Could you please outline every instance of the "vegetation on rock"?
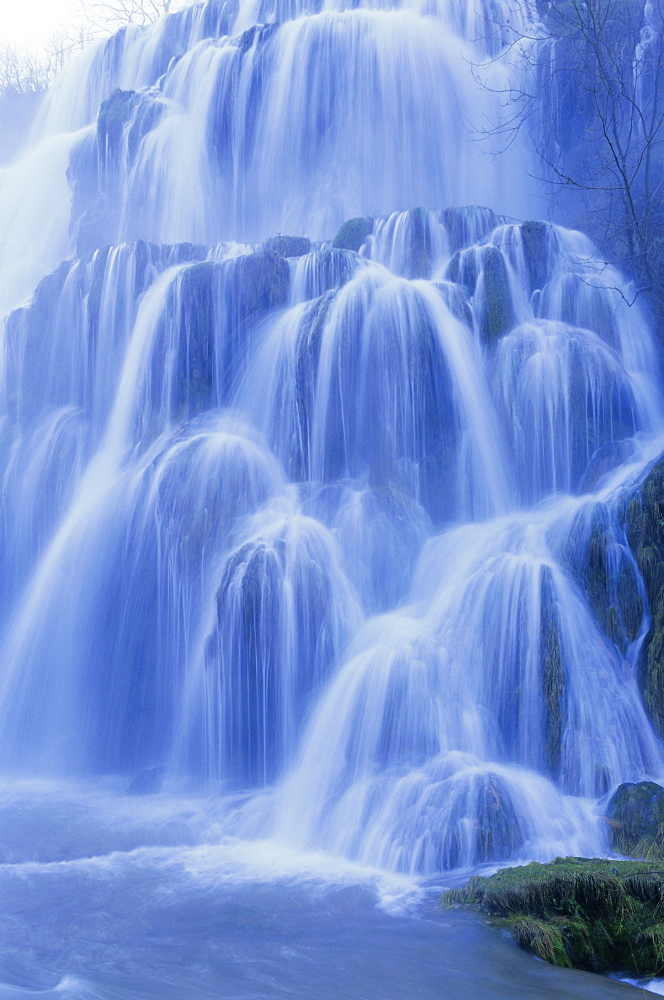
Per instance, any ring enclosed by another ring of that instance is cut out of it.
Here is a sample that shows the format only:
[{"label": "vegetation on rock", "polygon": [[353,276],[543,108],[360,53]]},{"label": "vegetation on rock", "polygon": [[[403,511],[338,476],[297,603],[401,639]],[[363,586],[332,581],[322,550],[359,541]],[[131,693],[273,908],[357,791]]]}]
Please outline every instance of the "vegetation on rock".
[{"label": "vegetation on rock", "polygon": [[474,299],[479,331],[483,341],[488,344],[492,344],[512,328],[516,321],[505,261],[498,247],[491,245],[476,247],[474,246],[458,252],[452,257],[447,268],[446,276],[448,280],[462,286],[468,295]]},{"label": "vegetation on rock", "polygon": [[553,778],[557,778],[560,772],[563,731],[564,696],[564,673],[561,654],[559,624],[550,571],[547,567],[542,571],[541,585],[540,644],[544,690],[546,705],[545,738],[547,769]]},{"label": "vegetation on rock", "polygon": [[488,877],[474,877],[464,889],[449,890],[442,897],[443,906],[461,904],[479,908],[490,916],[497,926],[509,929],[521,946],[554,965],[579,968],[598,973],[630,972],[643,977],[659,976],[664,970],[664,869],[660,863],[576,858],[559,858],[548,864],[534,863],[521,867],[503,869]]},{"label": "vegetation on rock", "polygon": [[606,814],[610,827],[611,842],[613,849],[621,853],[641,858],[664,858],[664,787],[649,780],[637,783],[622,783],[609,801]]},{"label": "vegetation on rock", "polygon": [[643,645],[640,684],[645,706],[660,736],[664,737],[664,462],[660,462],[651,471],[641,487],[640,494],[633,497],[626,506],[626,531],[628,540],[642,576],[648,600],[651,619],[650,628]]}]

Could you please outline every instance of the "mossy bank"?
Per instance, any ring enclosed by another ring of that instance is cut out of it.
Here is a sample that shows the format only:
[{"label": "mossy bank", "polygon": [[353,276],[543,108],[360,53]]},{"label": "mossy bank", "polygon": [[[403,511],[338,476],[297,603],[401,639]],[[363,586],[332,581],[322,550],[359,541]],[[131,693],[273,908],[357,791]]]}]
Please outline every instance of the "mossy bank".
[{"label": "mossy bank", "polygon": [[664,974],[664,863],[631,860],[627,861],[575,858],[559,858],[548,864],[531,863],[525,866],[503,869],[488,877],[475,877],[462,889],[449,890],[442,897],[443,906],[464,905],[485,911],[496,926],[509,929],[522,947],[552,964],[600,973],[632,973],[640,977],[655,977]]}]

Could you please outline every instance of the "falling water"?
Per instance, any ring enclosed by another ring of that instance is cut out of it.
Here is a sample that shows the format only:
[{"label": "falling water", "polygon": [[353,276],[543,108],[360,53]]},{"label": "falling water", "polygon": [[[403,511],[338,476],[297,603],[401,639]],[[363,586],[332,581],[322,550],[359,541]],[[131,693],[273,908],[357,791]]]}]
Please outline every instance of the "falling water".
[{"label": "falling water", "polygon": [[[588,239],[549,223],[517,221],[542,211],[524,143],[492,159],[472,129],[498,119],[510,55],[498,24],[528,11],[460,3],[207,0],[144,30],[129,28],[87,50],[51,89],[25,156],[0,175],[1,406],[0,752],[6,780],[85,781],[99,787],[210,794],[206,835],[273,844],[303,859],[322,851],[360,869],[426,879],[481,864],[609,851],[601,804],[621,781],[663,777],[664,755],[639,695],[637,663],[649,621],[645,589],[625,535],[624,506],[661,450],[664,411],[647,317],[620,294],[621,276],[595,267]],[[588,553],[599,524],[607,545],[606,604],[623,609],[610,630],[588,585]],[[480,88],[470,68],[481,61],[495,87]]]}]

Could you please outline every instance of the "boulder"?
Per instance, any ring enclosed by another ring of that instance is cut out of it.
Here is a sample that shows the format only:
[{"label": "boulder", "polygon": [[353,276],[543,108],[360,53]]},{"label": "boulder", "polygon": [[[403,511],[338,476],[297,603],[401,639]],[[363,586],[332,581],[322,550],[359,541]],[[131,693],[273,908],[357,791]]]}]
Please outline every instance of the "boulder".
[{"label": "boulder", "polygon": [[621,784],[610,800],[606,812],[606,817],[610,826],[611,847],[620,853],[636,857],[660,857],[664,852],[664,787],[651,781]]},{"label": "boulder", "polygon": [[357,217],[346,221],[338,231],[333,240],[332,245],[333,248],[352,250],[359,253],[360,248],[367,238],[372,233],[373,227],[373,219],[368,217]]},{"label": "boulder", "polygon": [[301,237],[278,235],[267,240],[264,245],[265,252],[276,253],[284,257],[289,257],[293,258],[300,257],[310,252],[311,248],[311,241],[305,237]]}]

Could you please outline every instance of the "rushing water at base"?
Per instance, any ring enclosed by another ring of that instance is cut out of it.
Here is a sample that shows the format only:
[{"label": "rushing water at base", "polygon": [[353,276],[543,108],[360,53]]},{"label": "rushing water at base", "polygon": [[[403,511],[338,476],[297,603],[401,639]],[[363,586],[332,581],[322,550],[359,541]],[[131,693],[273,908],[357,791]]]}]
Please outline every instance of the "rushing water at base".
[{"label": "rushing water at base", "polygon": [[[646,591],[628,536],[625,507],[664,448],[664,410],[657,353],[645,313],[622,294],[623,277],[594,261],[594,248],[582,234],[527,219],[541,204],[524,142],[492,160],[475,140],[472,127],[497,120],[511,53],[497,22],[536,15],[510,4],[239,2],[207,0],[144,31],[128,29],[84,53],[52,89],[24,158],[0,173],[0,409],[0,760],[0,876],[6,925],[0,960],[0,997],[322,997],[613,996],[630,988],[539,966],[469,917],[436,911],[436,887],[482,866],[609,852],[605,801],[622,781],[664,777],[663,747],[640,697],[638,663],[650,622]],[[490,87],[480,88],[470,66],[483,61]]]},{"label": "rushing water at base", "polygon": [[218,802],[193,798],[131,799],[107,789],[41,785],[3,785],[0,801],[4,864],[0,865],[0,997],[4,1000],[51,998],[62,1000],[217,1000],[311,1000],[312,996],[327,1000],[464,1000],[479,996],[536,1000],[636,997],[635,989],[588,974],[554,969],[531,958],[468,914],[437,909],[437,889],[424,890],[412,879],[354,865],[322,854],[293,852],[270,841],[245,842],[218,836],[223,825]]}]

